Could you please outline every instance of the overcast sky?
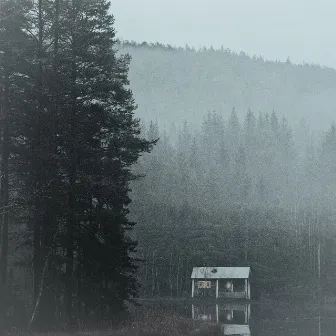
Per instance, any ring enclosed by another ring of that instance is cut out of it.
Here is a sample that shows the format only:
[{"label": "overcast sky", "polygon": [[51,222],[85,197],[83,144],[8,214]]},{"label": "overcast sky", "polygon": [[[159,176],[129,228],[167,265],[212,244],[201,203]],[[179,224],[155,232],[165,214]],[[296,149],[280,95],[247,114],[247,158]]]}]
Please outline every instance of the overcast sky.
[{"label": "overcast sky", "polygon": [[316,63],[329,66],[336,67],[336,0],[111,0],[111,8],[116,20],[116,28],[119,38],[130,40],[169,43],[173,45],[210,46],[218,47],[223,46],[235,51],[244,51],[249,54],[263,55],[267,59],[274,59],[285,60],[289,55],[293,62],[299,62]]}]

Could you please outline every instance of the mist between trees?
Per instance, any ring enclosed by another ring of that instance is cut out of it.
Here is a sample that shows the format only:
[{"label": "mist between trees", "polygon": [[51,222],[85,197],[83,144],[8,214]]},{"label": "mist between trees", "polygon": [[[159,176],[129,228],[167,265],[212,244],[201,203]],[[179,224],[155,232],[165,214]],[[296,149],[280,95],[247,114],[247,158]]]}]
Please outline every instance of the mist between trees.
[{"label": "mist between trees", "polygon": [[256,282],[254,288],[283,293],[295,288],[314,295],[316,291],[317,245],[321,245],[323,281],[322,285],[325,292],[336,290],[332,271],[335,260],[334,225],[336,142],[336,132],[334,126],[320,139],[303,130],[304,137],[296,138],[285,119],[278,118],[276,114],[255,116],[249,111],[244,122],[240,122],[235,112],[224,122],[216,112],[207,114],[200,130],[190,129],[187,124],[165,134],[153,122],[144,129],[134,115],[136,107],[128,81],[130,57],[119,53],[108,2],[104,0],[9,0],[0,2],[0,161],[1,177],[0,200],[1,215],[0,284],[0,330],[14,325],[32,329],[71,329],[115,321],[122,317],[126,307],[139,293],[142,297],[189,295],[191,267],[206,265],[251,265]]},{"label": "mist between trees", "polygon": [[335,265],[336,243],[335,212],[334,207],[336,195],[336,132],[334,124],[323,136],[317,136],[303,124],[294,131],[285,119],[274,113],[256,115],[249,109],[244,119],[239,120],[234,108],[226,121],[216,111],[206,114],[199,129],[190,127],[185,123],[160,131],[157,123],[153,122],[142,127],[143,133],[149,139],[161,138],[151,154],[142,156],[136,166],[136,172],[147,176],[141,180],[133,183],[133,193],[132,214],[138,223],[135,230],[139,243],[139,251],[145,260],[140,266],[139,275],[142,285],[141,294],[146,297],[165,296],[190,296],[190,277],[193,266],[251,266],[253,274],[252,296],[256,297],[261,291],[278,295],[291,295],[295,292],[295,297],[314,296],[318,293],[318,245],[321,244],[321,285],[326,296],[336,292],[334,270]]},{"label": "mist between trees", "polygon": [[312,64],[295,64],[289,61],[283,62],[266,60],[262,57],[257,55],[250,56],[243,52],[237,53],[224,47],[218,50],[211,48],[204,48],[194,49],[187,46],[183,49],[157,43],[153,44],[122,41],[118,43],[119,53],[129,53],[132,58],[129,76],[136,101],[139,106],[137,113],[142,119],[148,121],[158,119],[159,125],[168,124],[174,120],[181,123],[186,120],[191,123],[200,125],[204,114],[209,110],[215,110],[226,114],[235,106],[239,117],[243,118],[248,107],[257,114],[261,111],[271,113],[273,109],[288,119],[292,126],[299,124],[302,118],[307,119],[316,130],[325,130],[334,120],[334,113],[336,106],[334,95],[336,88],[336,70]]}]

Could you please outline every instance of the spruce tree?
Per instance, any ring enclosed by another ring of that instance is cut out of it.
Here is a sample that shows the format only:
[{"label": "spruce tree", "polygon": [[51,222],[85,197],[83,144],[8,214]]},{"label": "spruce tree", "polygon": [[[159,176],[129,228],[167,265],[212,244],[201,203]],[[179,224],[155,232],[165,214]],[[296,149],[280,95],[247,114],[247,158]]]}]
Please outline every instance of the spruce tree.
[{"label": "spruce tree", "polygon": [[320,195],[322,196],[323,202],[326,206],[330,207],[334,206],[335,199],[336,181],[336,171],[335,167],[336,157],[336,126],[334,122],[326,133],[322,144],[322,148],[319,159],[320,190]]},{"label": "spruce tree", "polygon": [[28,7],[28,2],[12,0],[11,1],[0,1],[0,123],[1,177],[0,200],[1,243],[0,258],[0,294],[2,298],[0,306],[0,319],[2,320],[6,311],[6,306],[8,299],[8,285],[7,287],[9,251],[14,247],[9,244],[9,234],[13,229],[12,223],[14,206],[13,197],[13,184],[17,177],[13,172],[13,168],[14,162],[13,157],[15,144],[18,134],[16,118],[19,112],[17,102],[18,98],[22,95],[21,77],[24,76],[21,65],[25,49],[28,45],[28,38],[25,30],[27,21],[26,14]]},{"label": "spruce tree", "polygon": [[63,207],[62,176],[59,170],[58,140],[56,134],[57,119],[55,103],[60,97],[55,89],[55,82],[57,78],[55,62],[55,45],[57,41],[55,29],[55,8],[57,1],[48,2],[43,0],[33,2],[27,1],[25,30],[28,40],[19,62],[21,75],[20,80],[17,81],[21,88],[20,94],[16,98],[16,102],[19,112],[16,116],[15,120],[17,127],[15,155],[15,167],[20,187],[20,198],[16,201],[26,210],[27,238],[26,244],[31,245],[31,250],[33,269],[33,314],[30,322],[36,322],[36,316],[40,316],[43,323],[53,312],[48,309],[53,307],[51,297],[46,298],[46,288],[51,288],[51,280],[50,273],[53,268],[51,255],[54,251],[56,243],[56,234],[59,230],[59,224]]},{"label": "spruce tree", "polygon": [[125,301],[136,295],[135,266],[133,256],[136,244],[127,233],[134,225],[128,218],[130,200],[129,195],[129,184],[135,177],[131,168],[142,152],[149,151],[153,142],[148,142],[140,137],[140,123],[134,116],[135,105],[131,92],[128,87],[127,73],[130,60],[128,56],[117,56],[113,16],[109,14],[109,3],[104,0],[72,0],[65,3],[64,35],[69,38],[60,51],[59,61],[61,70],[63,119],[59,121],[61,125],[62,170],[64,174],[64,186],[66,191],[65,220],[65,287],[66,312],[69,328],[73,323],[75,297],[78,307],[84,307],[83,314],[87,314],[98,307],[100,313],[111,314],[123,308]]},{"label": "spruce tree", "polygon": [[235,107],[233,107],[229,118],[227,128],[228,146],[232,156],[235,158],[239,149],[239,144],[241,140],[241,126],[236,112]]},{"label": "spruce tree", "polygon": [[[110,4],[104,0],[38,0],[16,9],[17,16],[10,22],[5,16],[1,17],[0,27],[1,37],[15,36],[18,31],[25,40],[15,51],[17,58],[1,53],[0,73],[2,93],[11,86],[16,99],[1,99],[1,109],[13,112],[13,128],[11,135],[14,165],[19,196],[17,200],[24,210],[27,227],[24,244],[31,248],[34,281],[32,314],[29,325],[54,324],[60,315],[57,311],[61,311],[70,330],[74,325],[75,318],[83,318],[95,310],[98,320],[102,316],[113,316],[137,293],[135,249],[136,245],[129,232],[135,224],[129,220],[130,182],[138,177],[133,173],[133,165],[143,152],[149,152],[156,141],[148,141],[141,138],[139,121],[134,114],[136,107],[128,81],[128,72],[130,57],[117,55],[113,16],[109,14]],[[6,127],[8,123],[5,117],[1,126],[3,172],[8,171],[8,159]],[[0,261],[4,270],[7,264],[7,234],[4,230]],[[2,206],[8,206],[8,177],[2,180]],[[6,62],[9,58],[17,67],[12,69],[13,76],[6,75]],[[2,4],[16,4],[20,3],[13,0]],[[14,34],[8,34],[8,29],[12,29]]]}]

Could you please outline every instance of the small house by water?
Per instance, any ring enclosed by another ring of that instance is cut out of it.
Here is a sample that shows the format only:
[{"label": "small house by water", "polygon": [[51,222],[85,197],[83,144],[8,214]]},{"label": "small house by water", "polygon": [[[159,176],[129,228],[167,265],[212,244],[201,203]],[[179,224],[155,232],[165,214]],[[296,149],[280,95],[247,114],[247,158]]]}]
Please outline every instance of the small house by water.
[{"label": "small house by water", "polygon": [[219,298],[242,299],[250,299],[250,267],[194,267],[191,275],[192,285],[192,298],[199,298],[203,297],[210,298]]}]

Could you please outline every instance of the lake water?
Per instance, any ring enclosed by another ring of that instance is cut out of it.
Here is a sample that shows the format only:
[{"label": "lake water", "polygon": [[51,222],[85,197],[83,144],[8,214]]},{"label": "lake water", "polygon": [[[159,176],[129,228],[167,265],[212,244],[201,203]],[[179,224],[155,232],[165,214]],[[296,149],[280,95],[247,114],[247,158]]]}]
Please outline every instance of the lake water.
[{"label": "lake water", "polygon": [[219,335],[246,336],[267,336],[271,335],[282,336],[296,335],[297,336],[332,336],[336,335],[336,310],[333,305],[323,306],[323,309],[311,303],[309,305],[302,303],[297,303],[282,301],[269,300],[262,303],[217,302],[180,302],[160,303],[160,309],[168,309],[186,317],[210,323],[216,323],[220,330]]}]

